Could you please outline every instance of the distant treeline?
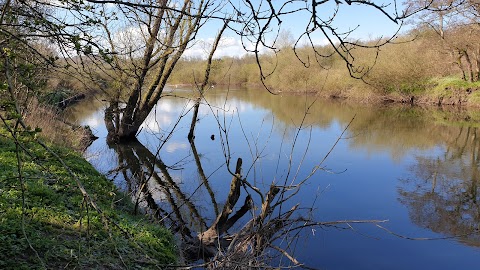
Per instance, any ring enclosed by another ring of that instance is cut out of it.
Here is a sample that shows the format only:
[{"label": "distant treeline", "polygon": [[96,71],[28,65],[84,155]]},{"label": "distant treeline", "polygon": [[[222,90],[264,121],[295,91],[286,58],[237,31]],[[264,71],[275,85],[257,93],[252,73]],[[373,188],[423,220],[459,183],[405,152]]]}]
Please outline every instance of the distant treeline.
[{"label": "distant treeline", "polygon": [[[422,28],[414,30],[395,39],[378,49],[366,48],[356,48],[351,52],[355,59],[356,68],[363,69],[364,76],[360,79],[351,78],[344,60],[337,54],[327,57],[320,57],[315,51],[323,55],[329,55],[333,49],[330,45],[316,47],[306,46],[294,49],[292,45],[283,47],[278,53],[261,55],[260,62],[265,74],[273,72],[265,81],[267,87],[273,91],[304,92],[314,92],[324,96],[347,97],[368,100],[379,96],[404,99],[419,95],[437,99],[441,96],[450,94],[447,90],[457,90],[474,92],[478,87],[480,60],[480,32],[478,26],[459,26],[444,31],[443,37],[430,28]],[[260,79],[259,67],[253,54],[242,57],[223,57],[215,60],[211,72],[210,83],[220,85],[263,86]],[[205,69],[205,61],[201,59],[182,59],[177,65],[169,81],[170,84],[191,84],[200,83]],[[365,42],[365,46],[373,46],[380,41]]]}]

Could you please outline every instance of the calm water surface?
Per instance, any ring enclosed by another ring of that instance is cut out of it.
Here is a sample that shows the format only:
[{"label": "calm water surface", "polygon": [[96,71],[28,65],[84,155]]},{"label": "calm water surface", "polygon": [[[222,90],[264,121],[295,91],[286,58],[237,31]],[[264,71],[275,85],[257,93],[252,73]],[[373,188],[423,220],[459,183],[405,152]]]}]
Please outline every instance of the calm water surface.
[{"label": "calm water surface", "polygon": [[[177,223],[172,229],[178,231],[200,231],[210,224],[222,207],[229,189],[231,176],[226,169],[224,152],[231,155],[233,164],[237,157],[244,158],[243,174],[253,184],[266,191],[272,182],[298,181],[310,173],[324,158],[354,116],[354,121],[322,165],[323,169],[313,175],[294,198],[287,204],[315,208],[311,216],[318,221],[351,220],[389,220],[381,226],[404,237],[396,236],[372,224],[352,225],[355,230],[327,227],[308,228],[300,235],[295,247],[295,254],[298,260],[310,266],[325,269],[478,269],[480,262],[480,237],[478,233],[480,217],[479,175],[480,133],[477,113],[461,111],[448,112],[432,108],[427,109],[398,106],[370,107],[331,101],[316,101],[304,119],[305,112],[313,101],[311,97],[297,96],[274,96],[260,90],[229,90],[211,89],[206,98],[210,106],[201,105],[194,146],[190,145],[186,137],[191,119],[189,96],[194,94],[189,90],[178,90],[162,99],[143,126],[138,143],[125,146],[107,145],[103,111],[107,105],[99,101],[86,102],[71,109],[77,122],[90,126],[99,138],[87,150],[86,157],[100,171],[104,173],[141,205]],[[152,174],[151,167],[160,177],[147,183],[148,189],[138,187],[142,180]],[[435,239],[431,240],[411,240],[407,237]],[[228,137],[219,129],[219,125],[227,130]]]}]

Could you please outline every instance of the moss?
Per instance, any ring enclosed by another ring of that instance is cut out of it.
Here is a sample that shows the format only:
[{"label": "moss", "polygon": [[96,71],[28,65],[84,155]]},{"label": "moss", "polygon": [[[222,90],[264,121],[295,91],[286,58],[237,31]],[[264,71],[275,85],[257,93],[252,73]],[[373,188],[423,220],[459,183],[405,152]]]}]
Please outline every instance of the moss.
[{"label": "moss", "polygon": [[173,238],[170,232],[158,225],[146,220],[141,216],[131,215],[133,207],[128,199],[118,192],[113,184],[100,174],[79,154],[68,149],[52,146],[79,179],[110,221],[106,223],[100,214],[87,205],[74,180],[56,159],[48,152],[29,138],[23,138],[22,143],[30,153],[22,152],[21,157],[23,162],[22,173],[24,180],[23,193],[21,183],[18,177],[15,144],[4,129],[0,129],[0,269],[40,269],[44,267],[51,269],[69,268],[90,269],[161,268],[176,261],[176,253]]}]

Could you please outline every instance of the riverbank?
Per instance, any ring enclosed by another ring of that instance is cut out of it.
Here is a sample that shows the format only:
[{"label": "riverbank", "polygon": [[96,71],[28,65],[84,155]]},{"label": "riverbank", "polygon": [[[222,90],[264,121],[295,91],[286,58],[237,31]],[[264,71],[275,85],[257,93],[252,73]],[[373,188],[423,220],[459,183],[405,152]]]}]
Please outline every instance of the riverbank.
[{"label": "riverbank", "polygon": [[[444,77],[446,78],[432,79],[417,89],[384,91],[362,82],[350,85],[343,88],[337,87],[317,89],[303,90],[301,88],[293,89],[288,88],[283,90],[268,89],[273,91],[271,92],[282,94],[303,95],[305,94],[318,96],[324,99],[342,99],[367,104],[404,103],[425,106],[455,106],[472,107],[476,108],[480,107],[480,82],[469,82],[451,77]],[[248,88],[258,88],[259,91],[268,91],[262,85],[256,84],[249,84]],[[193,87],[193,84],[178,84],[169,86],[173,88],[179,88]],[[219,84],[217,87],[229,87],[228,85]],[[237,84],[231,87],[245,87]]]},{"label": "riverbank", "polygon": [[346,89],[329,90],[314,92],[313,94],[317,95],[323,98],[338,98],[350,100],[356,102],[372,104],[389,103],[405,103],[417,105],[440,106],[446,105],[453,106],[476,107],[480,107],[480,82],[473,83],[449,77],[446,78],[434,79],[425,84],[424,88],[414,89],[407,91],[378,91],[366,85],[360,89],[354,86],[350,88]]},{"label": "riverbank", "polygon": [[[321,46],[313,48],[309,46],[301,46],[294,49],[286,47],[273,54],[261,54],[258,59],[251,55],[246,55],[239,58],[231,57],[224,57],[216,59],[210,73],[209,84],[225,88],[239,86],[263,89],[267,87],[269,91],[279,93],[303,93],[315,94],[323,98],[341,98],[363,103],[410,103],[422,105],[457,105],[473,107],[480,107],[480,89],[478,61],[472,61],[469,66],[465,61],[455,57],[455,52],[447,46],[431,47],[438,41],[433,33],[425,30],[399,36],[394,44],[386,44],[378,51],[366,48],[349,51],[352,55],[351,61],[347,64],[344,58],[333,52],[331,46]],[[198,84],[205,71],[205,61],[201,59],[182,59],[176,66],[169,80],[171,85]],[[260,66],[263,76],[263,80],[260,74]]]},{"label": "riverbank", "polygon": [[[0,131],[0,269],[7,269],[123,269],[140,268],[145,269],[162,268],[175,262],[177,257],[172,234],[160,225],[146,219],[142,214],[134,215],[134,207],[128,197],[117,190],[113,183],[96,171],[79,153],[64,147],[49,145],[68,167],[68,169],[50,152],[34,141],[31,135],[24,133],[17,134],[19,149],[12,136],[2,124]],[[100,211],[96,210],[81,191],[77,181],[81,182],[85,190]]]}]

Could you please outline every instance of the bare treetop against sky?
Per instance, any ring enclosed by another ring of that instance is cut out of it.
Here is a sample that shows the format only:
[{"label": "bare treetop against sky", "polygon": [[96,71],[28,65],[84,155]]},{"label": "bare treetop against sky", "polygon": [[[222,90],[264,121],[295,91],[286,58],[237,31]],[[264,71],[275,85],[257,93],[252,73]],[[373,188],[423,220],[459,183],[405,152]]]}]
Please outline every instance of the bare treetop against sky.
[{"label": "bare treetop against sky", "polygon": [[[403,3],[397,3],[396,0],[373,1],[357,0],[299,0],[281,1],[259,0],[214,0],[205,5],[207,12],[202,15],[204,19],[203,24],[196,35],[194,42],[190,43],[184,54],[187,57],[206,57],[210,46],[218,30],[223,24],[222,18],[231,18],[230,28],[224,33],[222,41],[216,53],[216,57],[226,56],[240,56],[246,53],[245,48],[249,50],[255,50],[256,37],[261,33],[264,38],[266,44],[260,44],[256,49],[260,51],[267,51],[266,46],[271,46],[280,30],[290,32],[294,40],[300,40],[299,45],[325,45],[329,43],[326,34],[335,42],[338,38],[332,33],[333,29],[340,38],[354,40],[369,40],[379,38],[390,38],[398,31],[402,23],[401,18],[415,11]],[[140,26],[131,24],[129,19],[125,20],[121,18],[114,22],[110,18],[110,24],[116,24],[112,33],[115,40],[125,39],[125,33],[133,34],[133,40],[139,43],[142,30]],[[153,1],[86,0],[86,2],[98,4],[108,13],[116,9],[120,9],[124,11],[129,2],[134,5],[157,6],[164,1]],[[165,1],[173,10],[177,10],[182,1]],[[429,6],[430,0],[426,0],[424,4]],[[325,33],[320,29],[327,25]],[[117,10],[116,16],[121,16],[121,12]],[[244,27],[246,22],[250,25],[248,29]],[[309,38],[304,34],[308,32],[310,36]],[[201,1],[190,1],[193,3]],[[266,29],[261,28],[268,25]],[[408,12],[404,13],[407,8]]]},{"label": "bare treetop against sky", "polygon": [[[383,14],[381,10],[375,9],[370,6],[352,3],[351,5],[347,4],[342,0],[338,4],[333,0],[329,0],[320,6],[318,12],[320,17],[326,21],[332,17],[331,25],[340,33],[344,33],[349,39],[358,39],[363,41],[381,38],[389,38],[396,34],[400,27],[403,30],[408,29],[408,26],[402,25],[400,21],[396,23]],[[300,45],[309,44],[308,40],[302,35],[312,27],[308,27],[311,19],[311,13],[305,10],[299,10],[299,11],[281,16],[281,30],[288,32],[295,41],[300,38]],[[195,44],[190,47],[185,53],[186,57],[197,57],[201,56],[205,57],[208,53],[208,44],[212,43],[218,27],[222,23],[217,20],[212,20],[206,24],[197,37]],[[240,37],[234,31],[230,30],[225,33],[220,46],[215,53],[216,57],[227,56],[242,56],[248,52],[244,49],[244,45],[249,49],[253,48],[254,44],[245,40],[243,45]],[[329,42],[325,35],[318,30],[310,35],[314,45],[327,45]],[[304,8],[311,5],[311,1],[296,1],[295,5],[293,1],[288,10],[295,10]],[[394,15],[395,1],[370,1],[373,3],[390,5],[384,9]],[[272,44],[279,29],[276,23],[270,30],[266,41]],[[279,5],[289,1],[273,1],[274,5]],[[232,27],[238,30],[243,26],[233,24]],[[400,4],[398,13],[406,7],[402,4]],[[263,1],[256,0],[251,3],[258,3]],[[261,47],[261,51],[267,51],[265,47]],[[229,1],[234,4],[235,1]]]}]

